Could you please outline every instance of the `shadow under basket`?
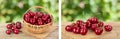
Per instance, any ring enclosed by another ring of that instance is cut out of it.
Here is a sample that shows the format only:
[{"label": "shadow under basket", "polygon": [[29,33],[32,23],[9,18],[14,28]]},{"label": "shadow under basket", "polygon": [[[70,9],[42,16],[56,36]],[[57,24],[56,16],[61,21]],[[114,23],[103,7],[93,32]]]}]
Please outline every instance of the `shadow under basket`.
[{"label": "shadow under basket", "polygon": [[49,24],[39,25],[33,25],[29,23],[28,23],[25,21],[23,21],[23,25],[25,28],[26,29],[30,32],[33,33],[38,34],[43,33],[49,30],[52,25],[52,22],[48,23]]}]

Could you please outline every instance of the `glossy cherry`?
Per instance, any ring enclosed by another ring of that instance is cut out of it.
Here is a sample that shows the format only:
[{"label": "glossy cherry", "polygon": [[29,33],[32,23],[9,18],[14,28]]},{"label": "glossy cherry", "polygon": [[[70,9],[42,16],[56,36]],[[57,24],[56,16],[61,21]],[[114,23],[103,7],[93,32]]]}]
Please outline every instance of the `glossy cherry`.
[{"label": "glossy cherry", "polygon": [[11,30],[9,28],[7,31],[6,29],[6,34],[9,34],[7,35],[11,34]]},{"label": "glossy cherry", "polygon": [[12,31],[16,34],[19,34],[19,29],[15,29]]},{"label": "glossy cherry", "polygon": [[16,22],[16,27],[17,29],[21,29],[21,22]]},{"label": "glossy cherry", "polygon": [[66,31],[71,32],[72,31],[72,27],[69,25],[68,24],[65,28]]},{"label": "glossy cherry", "polygon": [[109,31],[108,32],[112,30],[112,26],[110,25],[105,25],[104,27],[105,31]]},{"label": "glossy cherry", "polygon": [[104,25],[104,23],[100,21],[98,23],[98,27],[103,27]]},{"label": "glossy cherry", "polygon": [[101,35],[103,31],[103,29],[99,28],[95,28],[95,31],[94,31],[96,35]]},{"label": "glossy cherry", "polygon": [[82,35],[86,35],[88,31],[89,30],[85,28],[81,28],[80,31],[81,36]]},{"label": "glossy cherry", "polygon": [[98,25],[96,24],[92,24],[91,28],[94,32],[95,28],[97,28]]},{"label": "glossy cherry", "polygon": [[7,29],[11,29],[12,28],[12,24],[8,24],[6,25]]}]

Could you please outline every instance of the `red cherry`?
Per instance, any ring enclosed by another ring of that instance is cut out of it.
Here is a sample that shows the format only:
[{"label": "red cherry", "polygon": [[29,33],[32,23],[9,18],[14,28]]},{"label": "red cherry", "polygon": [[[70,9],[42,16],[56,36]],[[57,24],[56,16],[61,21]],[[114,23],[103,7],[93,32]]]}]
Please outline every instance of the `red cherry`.
[{"label": "red cherry", "polygon": [[77,27],[73,27],[72,32],[74,33],[78,33],[76,32],[77,28]]},{"label": "red cherry", "polygon": [[18,28],[14,25],[13,24],[12,30],[14,30]]},{"label": "red cherry", "polygon": [[89,18],[88,21],[89,21],[93,24],[98,23],[98,19],[95,17],[91,17],[93,18]]},{"label": "red cherry", "polygon": [[9,34],[7,35],[11,34],[11,30],[9,28],[7,31],[6,29],[6,34]]},{"label": "red cherry", "polygon": [[79,26],[83,25],[83,21],[81,20],[77,20],[77,22],[76,22],[78,25]]},{"label": "red cherry", "polygon": [[43,23],[42,19],[40,18],[38,18],[37,23],[38,21],[38,25],[42,25]]},{"label": "red cherry", "polygon": [[7,27],[6,25],[7,29],[11,29],[12,28],[12,24],[7,24]]},{"label": "red cherry", "polygon": [[21,29],[21,22],[16,22],[16,27],[17,29]]},{"label": "red cherry", "polygon": [[30,16],[31,17],[35,16],[35,13],[31,11],[29,12]]},{"label": "red cherry", "polygon": [[36,12],[36,14],[40,17],[42,17],[44,15],[43,12]]},{"label": "red cherry", "polygon": [[14,31],[12,31],[16,34],[19,34],[19,29],[14,29]]},{"label": "red cherry", "polygon": [[105,25],[104,27],[105,31],[110,32],[112,30],[112,26],[110,25]]},{"label": "red cherry", "polygon": [[28,13],[27,12],[24,16],[24,18],[30,18],[30,14]]},{"label": "red cherry", "polygon": [[100,21],[99,23],[98,21],[98,27],[103,27],[104,23]]},{"label": "red cherry", "polygon": [[87,29],[87,28],[85,24],[81,26],[79,27],[81,28]]},{"label": "red cherry", "polygon": [[72,25],[70,26],[74,27],[78,27],[78,24],[76,23],[72,23]]},{"label": "red cherry", "polygon": [[33,17],[36,21],[38,18],[38,16],[36,15]]},{"label": "red cherry", "polygon": [[98,35],[102,34],[103,30],[104,29],[99,28],[95,28],[95,31],[94,31],[96,35]]},{"label": "red cherry", "polygon": [[46,24],[51,22],[51,19],[48,19],[46,23]]},{"label": "red cherry", "polygon": [[75,31],[76,34],[79,34],[80,30],[80,27],[77,27]]},{"label": "red cherry", "polygon": [[65,28],[66,31],[71,32],[72,31],[72,27],[69,25],[68,24]]},{"label": "red cherry", "polygon": [[97,24],[92,24],[91,28],[94,32],[95,28],[97,28]]},{"label": "red cherry", "polygon": [[88,31],[86,28],[81,28],[80,31],[81,36],[82,35],[86,35]]},{"label": "red cherry", "polygon": [[50,16],[51,15],[45,14],[42,16],[42,20],[46,21]]},{"label": "red cherry", "polygon": [[91,25],[90,21],[87,21],[85,24],[86,27],[89,28],[91,27]]},{"label": "red cherry", "polygon": [[31,24],[35,24],[36,20],[33,18],[31,18],[30,21]]},{"label": "red cherry", "polygon": [[25,21],[29,23],[30,22],[30,18],[24,18]]}]

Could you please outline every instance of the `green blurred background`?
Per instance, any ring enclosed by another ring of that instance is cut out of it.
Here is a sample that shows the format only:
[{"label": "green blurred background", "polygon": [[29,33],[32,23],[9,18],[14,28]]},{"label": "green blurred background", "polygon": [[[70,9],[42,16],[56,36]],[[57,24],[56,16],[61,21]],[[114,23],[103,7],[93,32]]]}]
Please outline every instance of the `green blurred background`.
[{"label": "green blurred background", "polygon": [[84,21],[91,17],[96,17],[101,20],[107,22],[115,22],[120,21],[120,0],[62,0],[62,21],[65,21],[63,22],[67,21],[72,22],[70,21],[75,21],[79,19],[84,20]]},{"label": "green blurred background", "polygon": [[22,17],[26,10],[31,7],[34,6],[42,6],[49,10],[53,16],[54,18],[54,22],[58,22],[58,0],[0,0],[0,22],[8,23],[11,22],[22,21]]}]

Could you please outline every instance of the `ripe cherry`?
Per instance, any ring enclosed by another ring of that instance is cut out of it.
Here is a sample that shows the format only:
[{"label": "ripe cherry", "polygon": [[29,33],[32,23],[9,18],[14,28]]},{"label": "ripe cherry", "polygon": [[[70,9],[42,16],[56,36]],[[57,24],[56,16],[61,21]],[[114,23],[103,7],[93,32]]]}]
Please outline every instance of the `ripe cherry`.
[{"label": "ripe cherry", "polygon": [[109,31],[108,32],[112,30],[112,26],[110,25],[105,25],[104,27],[105,31]]},{"label": "ripe cherry", "polygon": [[94,32],[95,28],[97,28],[97,24],[92,24],[91,28]]},{"label": "ripe cherry", "polygon": [[21,22],[16,22],[16,27],[17,29],[21,29]]},{"label": "ripe cherry", "polygon": [[7,35],[11,34],[11,30],[9,28],[7,31],[6,29],[6,34],[9,34]]},{"label": "ripe cherry", "polygon": [[86,21],[88,22],[85,22],[85,26],[88,28],[92,27],[91,26],[91,25],[90,21]]},{"label": "ripe cherry", "polygon": [[86,35],[88,31],[86,28],[81,28],[80,31],[81,36],[82,35]]},{"label": "ripe cherry", "polygon": [[66,31],[71,32],[72,31],[72,27],[69,25],[68,24],[65,28]]},{"label": "ripe cherry", "polygon": [[100,21],[99,23],[98,21],[98,27],[103,27],[104,23]]},{"label": "ripe cherry", "polygon": [[8,24],[6,25],[7,29],[11,29],[12,28],[12,24]]},{"label": "ripe cherry", "polygon": [[104,29],[99,28],[95,28],[95,31],[94,31],[96,35],[98,35],[102,34],[103,30]]},{"label": "ripe cherry", "polygon": [[12,31],[16,34],[19,34],[19,29],[15,29]]}]

